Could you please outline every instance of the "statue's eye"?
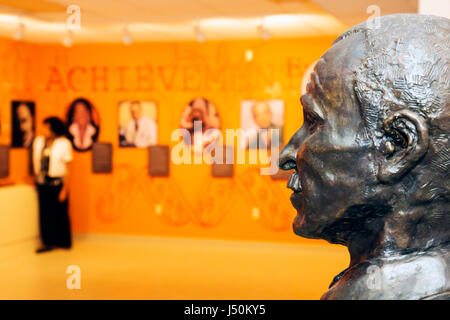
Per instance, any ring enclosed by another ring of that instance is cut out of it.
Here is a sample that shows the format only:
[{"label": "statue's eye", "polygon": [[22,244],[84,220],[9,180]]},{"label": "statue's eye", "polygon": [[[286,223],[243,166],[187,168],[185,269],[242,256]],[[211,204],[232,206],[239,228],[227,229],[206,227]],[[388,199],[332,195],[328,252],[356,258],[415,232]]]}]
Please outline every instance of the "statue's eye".
[{"label": "statue's eye", "polygon": [[310,133],[310,134],[314,133],[319,125],[320,124],[318,119],[312,115],[308,113],[305,113],[305,120],[307,123]]}]

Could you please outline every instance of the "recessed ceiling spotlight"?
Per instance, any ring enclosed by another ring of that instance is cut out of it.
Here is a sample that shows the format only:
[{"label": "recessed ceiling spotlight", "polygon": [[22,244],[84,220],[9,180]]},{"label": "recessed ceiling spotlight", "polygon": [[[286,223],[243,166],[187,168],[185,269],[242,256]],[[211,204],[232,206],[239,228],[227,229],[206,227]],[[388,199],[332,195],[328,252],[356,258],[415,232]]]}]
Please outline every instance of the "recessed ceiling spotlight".
[{"label": "recessed ceiling spotlight", "polygon": [[258,26],[257,29],[260,36],[263,40],[269,40],[271,36],[271,35],[268,29],[263,26],[262,24]]},{"label": "recessed ceiling spotlight", "polygon": [[131,45],[133,41],[132,37],[129,31],[127,26],[126,25],[123,29],[123,33],[122,38],[123,44],[127,46]]},{"label": "recessed ceiling spotlight", "polygon": [[24,23],[20,22],[16,30],[15,29],[13,33],[13,37],[16,41],[20,41],[24,39],[25,27]]},{"label": "recessed ceiling spotlight", "polygon": [[199,25],[195,25],[194,28],[194,33],[196,38],[199,43],[201,43],[205,42],[206,38],[205,35],[201,29]]},{"label": "recessed ceiling spotlight", "polygon": [[62,44],[66,47],[68,47],[72,46],[73,42],[73,35],[71,30],[67,30],[66,35],[64,36],[62,40]]}]

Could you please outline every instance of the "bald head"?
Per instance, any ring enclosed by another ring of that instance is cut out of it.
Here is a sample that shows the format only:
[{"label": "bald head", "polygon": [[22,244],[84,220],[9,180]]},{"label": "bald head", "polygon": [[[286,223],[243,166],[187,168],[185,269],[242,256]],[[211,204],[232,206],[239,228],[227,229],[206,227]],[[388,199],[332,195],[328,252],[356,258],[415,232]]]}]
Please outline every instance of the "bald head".
[{"label": "bald head", "polygon": [[[296,168],[298,177],[292,178],[293,204],[299,213],[294,222],[294,231],[301,236],[323,238],[334,243],[365,245],[364,238],[377,243],[366,235],[381,236],[386,224],[391,224],[391,229],[396,229],[390,237],[400,246],[419,247],[448,241],[449,212],[447,208],[450,197],[448,176],[450,161],[449,141],[450,45],[449,37],[450,27],[448,19],[421,15],[393,15],[381,17],[378,29],[372,29],[365,23],[355,26],[340,36],[318,62],[307,87],[307,93],[301,97],[304,115],[304,122],[280,155],[280,168],[285,169]],[[366,221],[380,220],[376,230]],[[425,210],[423,206],[432,203],[437,204],[431,209]],[[416,212],[407,216],[401,207]],[[396,223],[386,222],[395,216]]]}]

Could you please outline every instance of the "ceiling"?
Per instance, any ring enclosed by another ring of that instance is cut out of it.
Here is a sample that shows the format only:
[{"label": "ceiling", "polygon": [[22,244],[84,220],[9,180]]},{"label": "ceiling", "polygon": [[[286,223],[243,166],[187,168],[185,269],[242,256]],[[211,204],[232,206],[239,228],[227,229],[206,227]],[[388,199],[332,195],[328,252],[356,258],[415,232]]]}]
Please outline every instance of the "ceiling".
[{"label": "ceiling", "polygon": [[[262,33],[258,26],[262,26],[272,38],[326,35],[337,35],[355,23],[365,20],[369,15],[365,10],[374,0],[341,0],[337,1],[321,0],[76,0],[0,0],[0,36],[11,37],[16,33],[20,24],[24,25],[22,34],[24,41],[37,42],[60,42],[67,32],[65,23],[69,15],[66,11],[68,6],[76,3],[81,11],[81,28],[72,32],[74,42],[122,42],[125,33],[129,34],[134,41],[156,41],[197,40],[200,32],[208,40],[237,39],[249,39],[261,37]],[[417,12],[417,0],[376,0],[383,14],[402,12]]]},{"label": "ceiling", "polygon": [[[347,25],[352,26],[365,20],[374,13],[372,12],[367,12],[369,7],[374,5],[378,6],[381,15],[386,15],[398,13],[418,13],[418,0],[343,0],[332,1],[328,0],[313,0],[316,4],[324,8],[331,14]],[[430,2],[434,0],[426,0]]]}]

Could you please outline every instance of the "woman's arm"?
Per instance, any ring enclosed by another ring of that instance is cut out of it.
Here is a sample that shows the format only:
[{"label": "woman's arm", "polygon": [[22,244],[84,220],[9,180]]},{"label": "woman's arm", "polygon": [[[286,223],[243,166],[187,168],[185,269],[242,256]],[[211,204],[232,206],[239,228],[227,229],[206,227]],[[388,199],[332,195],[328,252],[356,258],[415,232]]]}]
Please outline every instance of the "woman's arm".
[{"label": "woman's arm", "polygon": [[59,194],[59,200],[60,202],[64,202],[67,200],[68,196],[70,180],[71,172],[71,162],[67,163],[67,169],[66,174],[63,179],[63,182],[61,190]]},{"label": "woman's arm", "polygon": [[62,202],[66,201],[68,197],[69,188],[71,175],[72,168],[73,152],[72,147],[70,141],[66,140],[65,139],[63,146],[65,147],[64,152],[63,160],[65,163],[66,168],[66,172],[63,178],[63,184],[61,190],[59,194],[59,201]]}]

